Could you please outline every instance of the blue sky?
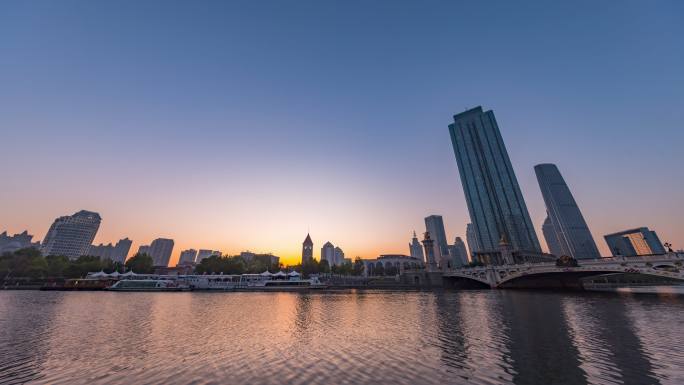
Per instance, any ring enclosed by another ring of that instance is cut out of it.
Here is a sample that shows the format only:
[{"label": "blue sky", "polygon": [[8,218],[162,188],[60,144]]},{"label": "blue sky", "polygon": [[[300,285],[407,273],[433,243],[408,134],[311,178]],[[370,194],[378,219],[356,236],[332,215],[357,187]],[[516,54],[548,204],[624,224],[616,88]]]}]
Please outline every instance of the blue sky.
[{"label": "blue sky", "polygon": [[108,242],[128,235],[139,245],[161,235],[177,239],[177,248],[204,247],[236,252],[247,248],[295,257],[308,228],[318,246],[329,240],[353,254],[371,258],[381,252],[406,252],[411,230],[422,231],[424,215],[443,214],[449,238],[464,236],[468,215],[447,128],[453,114],[477,105],[494,110],[540,238],[544,208],[532,167],[539,162],[556,163],[568,182],[603,253],[608,253],[601,235],[635,226],[649,226],[676,246],[684,247],[682,146],[684,114],[684,3],[676,1],[529,2],[275,1],[214,2],[132,1],[7,1],[0,3],[0,127],[4,145],[0,157],[6,171],[0,195],[0,228],[18,232],[27,229],[41,239],[54,217],[85,209],[99,211],[104,219],[97,241]]}]

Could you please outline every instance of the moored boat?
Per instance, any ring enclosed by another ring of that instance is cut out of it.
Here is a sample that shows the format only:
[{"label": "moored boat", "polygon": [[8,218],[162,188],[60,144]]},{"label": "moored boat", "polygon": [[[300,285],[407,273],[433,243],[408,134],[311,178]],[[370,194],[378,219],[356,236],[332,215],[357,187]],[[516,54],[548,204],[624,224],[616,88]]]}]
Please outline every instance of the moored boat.
[{"label": "moored boat", "polygon": [[151,279],[131,279],[127,280],[120,280],[106,290],[115,291],[138,292],[166,292],[185,291],[189,291],[192,289],[186,285],[173,280]]}]

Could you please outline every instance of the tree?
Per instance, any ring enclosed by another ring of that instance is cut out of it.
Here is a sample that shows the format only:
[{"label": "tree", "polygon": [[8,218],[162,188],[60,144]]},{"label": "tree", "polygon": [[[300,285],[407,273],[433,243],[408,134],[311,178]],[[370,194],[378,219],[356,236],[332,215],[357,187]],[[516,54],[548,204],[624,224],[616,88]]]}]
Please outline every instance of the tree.
[{"label": "tree", "polygon": [[69,258],[65,256],[48,256],[45,257],[47,264],[47,274],[49,277],[58,278],[64,277],[70,263]]},{"label": "tree", "polygon": [[359,276],[363,274],[365,267],[363,262],[359,256],[357,256],[354,261],[352,273],[354,275]]},{"label": "tree", "polygon": [[147,254],[141,254],[139,253],[134,256],[126,261],[125,265],[127,269],[136,273],[143,274],[150,274],[154,272],[153,260],[152,257]]}]

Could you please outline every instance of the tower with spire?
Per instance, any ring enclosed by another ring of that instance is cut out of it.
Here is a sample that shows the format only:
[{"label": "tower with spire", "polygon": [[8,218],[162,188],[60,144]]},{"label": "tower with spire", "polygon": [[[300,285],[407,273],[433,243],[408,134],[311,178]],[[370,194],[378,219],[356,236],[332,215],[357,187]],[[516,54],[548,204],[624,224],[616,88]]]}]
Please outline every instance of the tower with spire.
[{"label": "tower with spire", "polygon": [[307,235],[303,243],[302,250],[302,264],[309,263],[313,261],[313,243],[309,234],[307,232]]},{"label": "tower with spire", "polygon": [[420,242],[417,237],[415,230],[413,232],[413,237],[411,243],[409,243],[410,255],[411,257],[416,258],[422,262],[425,262],[423,250]]}]

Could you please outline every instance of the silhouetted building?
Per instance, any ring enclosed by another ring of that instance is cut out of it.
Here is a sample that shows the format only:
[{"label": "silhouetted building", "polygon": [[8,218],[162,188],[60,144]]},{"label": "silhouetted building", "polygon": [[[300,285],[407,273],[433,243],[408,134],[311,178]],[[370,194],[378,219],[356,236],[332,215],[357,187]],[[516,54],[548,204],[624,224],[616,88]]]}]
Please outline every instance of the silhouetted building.
[{"label": "silhouetted building", "polygon": [[552,226],[549,231],[553,230],[556,234],[557,243],[560,250],[558,256],[566,255],[578,259],[591,259],[600,258],[599,252],[584,218],[574,198],[556,165],[552,164],[539,164],[534,167],[536,175]]},{"label": "silhouetted building", "polygon": [[473,228],[482,251],[497,250],[499,241],[504,235],[514,250],[541,252],[540,246],[500,131],[492,111],[483,112],[480,106],[454,116],[454,123],[449,125],[450,134]]},{"label": "silhouetted building", "polygon": [[150,246],[148,245],[140,245],[138,250],[137,253],[138,254],[145,254],[150,255]]},{"label": "silhouetted building", "polygon": [[435,257],[435,250],[434,241],[432,240],[429,232],[424,232],[424,239],[422,240],[426,261],[425,263],[427,272],[432,272],[437,270],[437,263]]},{"label": "silhouetted building", "polygon": [[221,256],[221,252],[217,250],[204,249],[200,249],[197,254],[196,260],[195,260],[197,264],[201,263],[202,260],[210,257],[215,255],[217,256]]},{"label": "silhouetted building", "polygon": [[17,250],[25,248],[35,248],[40,250],[40,242],[32,242],[33,235],[29,235],[27,231],[25,231],[19,234],[14,234],[13,236],[9,236],[5,230],[3,233],[0,233],[0,255],[17,251]]},{"label": "silhouetted building", "polygon": [[465,244],[460,237],[456,237],[454,245],[448,245],[449,251],[450,261],[448,267],[453,268],[461,267],[469,264],[469,260],[468,255]]},{"label": "silhouetted building", "polygon": [[171,239],[159,238],[154,240],[153,240],[149,247],[149,251],[148,254],[152,257],[154,266],[168,267],[169,262],[171,257],[174,245],[174,241]]},{"label": "silhouetted building", "polygon": [[415,230],[413,233],[413,237],[409,246],[410,252],[410,256],[422,262],[424,262],[424,255],[422,246],[420,242],[417,237]]},{"label": "silhouetted building", "polygon": [[562,256],[564,255],[560,246],[558,239],[557,231],[555,230],[550,218],[547,216],[542,226],[542,232],[547,244],[550,253],[558,257]]},{"label": "silhouetted building", "polygon": [[430,236],[433,241],[434,249],[435,247],[434,254],[435,260],[440,268],[447,268],[449,261],[449,252],[447,239],[446,237],[444,225],[442,217],[438,215],[432,215],[425,218],[426,231],[430,233]]},{"label": "silhouetted building", "polygon": [[240,253],[240,257],[247,263],[259,263],[264,265],[279,266],[279,257],[274,255],[270,253],[263,254],[255,253],[249,251],[245,251]]},{"label": "silhouetted building", "polygon": [[613,256],[620,256],[624,257],[650,255],[666,254],[666,250],[655,232],[650,230],[646,227],[641,227],[607,235],[604,236]]},{"label": "silhouetted building", "polygon": [[198,251],[194,249],[189,249],[181,251],[179,259],[177,266],[184,265],[190,265],[195,264]]},{"label": "silhouetted building", "polygon": [[125,238],[118,241],[116,245],[113,245],[110,243],[106,245],[102,244],[96,245],[91,245],[89,249],[88,255],[95,256],[99,257],[102,260],[109,259],[115,262],[121,263],[125,263],[128,254],[132,245],[132,241],[127,238]]},{"label": "silhouetted building", "polygon": [[476,232],[474,231],[474,227],[472,223],[468,223],[466,230],[466,236],[469,252],[470,259],[473,260],[475,253],[481,250],[477,236]]},{"label": "silhouetted building", "polygon": [[63,216],[56,219],[48,231],[42,244],[41,250],[44,255],[61,255],[74,259],[87,254],[99,228],[102,219],[98,213],[82,210],[71,216]]},{"label": "silhouetted building", "polygon": [[364,266],[364,270],[363,274],[366,276],[383,275],[394,275],[399,274],[403,271],[409,269],[417,269],[422,267],[423,265],[422,261],[410,256],[397,254],[384,254],[375,259],[366,259],[362,260]]},{"label": "silhouetted building", "polygon": [[334,265],[338,266],[343,264],[345,261],[345,256],[343,251],[338,245],[334,250],[335,261]]},{"label": "silhouetted building", "polygon": [[334,245],[330,242],[326,242],[321,249],[321,253],[320,260],[321,262],[325,260],[328,264],[329,266],[333,266],[335,263],[335,249]]},{"label": "silhouetted building", "polygon": [[309,234],[308,233],[302,245],[302,264],[307,263],[313,261],[313,243]]}]

